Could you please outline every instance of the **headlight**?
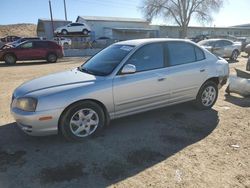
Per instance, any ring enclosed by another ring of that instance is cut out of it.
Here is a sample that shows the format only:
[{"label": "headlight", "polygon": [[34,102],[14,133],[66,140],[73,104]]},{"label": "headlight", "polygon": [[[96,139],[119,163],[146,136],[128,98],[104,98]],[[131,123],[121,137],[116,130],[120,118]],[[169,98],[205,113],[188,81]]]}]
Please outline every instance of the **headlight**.
[{"label": "headlight", "polygon": [[13,108],[17,108],[25,111],[34,112],[36,109],[37,103],[37,99],[29,97],[26,97],[22,98],[17,98],[13,100],[12,105]]}]

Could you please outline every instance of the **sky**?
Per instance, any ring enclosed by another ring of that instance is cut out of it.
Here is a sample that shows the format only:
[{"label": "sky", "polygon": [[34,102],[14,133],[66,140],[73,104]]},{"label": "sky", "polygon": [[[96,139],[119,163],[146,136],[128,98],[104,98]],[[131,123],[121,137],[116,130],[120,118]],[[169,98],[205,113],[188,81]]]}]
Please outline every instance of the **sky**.
[{"label": "sky", "polygon": [[[139,18],[143,18],[143,15],[139,8],[141,5],[142,0],[132,0],[128,1],[120,0],[66,0],[68,20],[75,21],[78,15],[87,16],[105,16],[118,17]],[[0,25],[12,24],[21,23],[37,23],[38,18],[50,18],[49,9],[49,0],[0,0],[1,4],[1,8]],[[202,25],[205,26],[215,26],[220,27],[237,25],[242,24],[250,23],[250,13],[249,9],[250,5],[250,0],[225,0],[224,6],[220,9],[219,13],[214,14],[214,21],[208,25]],[[63,0],[51,0],[53,15],[53,19],[64,19],[64,13]],[[153,24],[161,24],[172,25],[173,23],[169,22],[165,22],[161,19],[158,18],[153,21]],[[201,25],[201,24],[192,19],[190,25],[195,26]]]}]

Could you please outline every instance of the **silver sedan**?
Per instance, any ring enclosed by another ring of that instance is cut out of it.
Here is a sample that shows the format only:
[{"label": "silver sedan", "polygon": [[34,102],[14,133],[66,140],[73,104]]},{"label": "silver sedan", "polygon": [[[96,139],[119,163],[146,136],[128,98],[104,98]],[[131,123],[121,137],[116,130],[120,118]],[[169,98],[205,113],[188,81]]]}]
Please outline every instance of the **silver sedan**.
[{"label": "silver sedan", "polygon": [[206,50],[201,48],[194,43],[185,40],[163,39],[141,39],[121,42],[111,45],[94,56],[81,66],[75,69],[46,76],[27,82],[20,86],[14,91],[11,106],[12,113],[17,123],[22,130],[28,134],[37,136],[55,134],[60,131],[67,139],[74,140],[82,140],[101,131],[104,126],[108,124],[110,120],[166,106],[189,101],[193,101],[199,109],[208,109],[212,107],[216,101],[218,94],[218,90],[227,80],[229,72],[228,64],[224,59],[218,58]]},{"label": "silver sedan", "polygon": [[234,42],[229,40],[223,39],[207,39],[209,40],[204,40],[199,42],[198,44],[203,47],[205,48],[214,54],[224,58],[229,58],[233,61],[236,61],[241,52],[241,46],[242,46],[241,42]]}]

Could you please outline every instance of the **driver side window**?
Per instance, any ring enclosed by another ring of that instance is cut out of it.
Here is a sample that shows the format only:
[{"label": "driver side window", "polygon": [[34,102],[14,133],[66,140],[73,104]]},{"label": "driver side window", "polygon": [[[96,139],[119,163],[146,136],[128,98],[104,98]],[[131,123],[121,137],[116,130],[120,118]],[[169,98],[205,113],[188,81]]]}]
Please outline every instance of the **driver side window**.
[{"label": "driver side window", "polygon": [[154,44],[149,44],[142,47],[135,52],[130,58],[127,62],[126,64],[132,64],[136,66],[136,72],[138,72],[156,69],[165,67],[164,66],[163,45],[161,43],[152,43]]},{"label": "driver side window", "polygon": [[33,47],[33,43],[32,42],[28,42],[26,43],[22,45],[21,44],[21,48],[26,48],[24,49],[31,48]]}]

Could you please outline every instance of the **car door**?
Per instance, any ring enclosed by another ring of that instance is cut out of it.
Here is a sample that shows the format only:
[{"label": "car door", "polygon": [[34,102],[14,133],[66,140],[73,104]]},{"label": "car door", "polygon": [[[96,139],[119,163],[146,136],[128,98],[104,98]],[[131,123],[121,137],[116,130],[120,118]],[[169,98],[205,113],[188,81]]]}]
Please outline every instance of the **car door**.
[{"label": "car door", "polygon": [[25,42],[16,47],[15,54],[18,60],[31,60],[36,58],[36,50],[34,50],[34,48],[33,41],[28,41],[26,42]]},{"label": "car door", "polygon": [[74,24],[73,23],[68,25],[67,26],[67,31],[70,33],[75,32],[74,29],[74,25],[73,27]]},{"label": "car door", "polygon": [[76,23],[76,27],[75,25],[76,29],[76,32],[82,32],[83,28],[83,24],[79,23]]},{"label": "car door", "polygon": [[35,41],[33,42],[34,48],[34,52],[33,52],[36,59],[42,59],[46,58],[48,49],[48,43],[45,41]]},{"label": "car door", "polygon": [[233,42],[227,40],[223,40],[223,52],[225,57],[231,57],[233,50],[234,52],[235,47],[233,46]]},{"label": "car door", "polygon": [[224,40],[217,40],[219,41],[215,41],[214,44],[214,45],[212,49],[212,53],[213,53],[221,57],[222,57],[226,56],[223,54],[225,54],[225,50],[224,49],[225,45],[223,41]]},{"label": "car door", "polygon": [[71,27],[72,32],[79,32],[79,27],[77,23],[73,23],[72,22]]},{"label": "car door", "polygon": [[154,43],[143,46],[139,49],[129,58],[125,64],[131,64],[136,66],[136,72],[132,74],[124,74],[126,75],[119,74],[114,77],[113,82],[113,91],[115,111],[115,116],[119,117],[133,113],[134,113],[161,106],[167,102],[170,96],[170,86],[166,78],[168,70],[165,66],[163,44],[161,43]]},{"label": "car door", "polygon": [[176,41],[172,41],[166,43],[168,51],[168,55],[167,61],[169,66],[168,77],[169,83],[171,87],[171,98],[170,103],[178,103],[190,100],[195,99],[199,89],[204,82],[207,77],[207,62],[203,50],[196,46],[192,44],[187,42]]}]

